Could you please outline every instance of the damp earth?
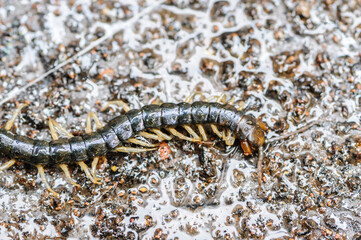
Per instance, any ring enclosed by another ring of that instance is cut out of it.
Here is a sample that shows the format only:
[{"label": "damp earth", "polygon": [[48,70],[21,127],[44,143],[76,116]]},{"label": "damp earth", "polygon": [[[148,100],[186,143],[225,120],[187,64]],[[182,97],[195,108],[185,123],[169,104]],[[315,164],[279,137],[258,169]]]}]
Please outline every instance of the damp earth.
[{"label": "damp earth", "polygon": [[[108,101],[121,99],[135,109],[151,103],[181,102],[194,91],[201,91],[206,98],[224,94],[238,106],[255,117],[266,130],[268,139],[295,131],[313,121],[318,121],[317,125],[290,138],[268,144],[264,151],[262,191],[257,193],[257,153],[246,157],[239,146],[227,146],[217,138],[206,144],[193,143],[174,139],[163,143],[157,151],[139,154],[111,153],[101,159],[97,167],[97,176],[103,180],[101,185],[92,184],[77,165],[69,165],[73,178],[81,187],[72,186],[57,166],[46,167],[46,175],[53,189],[60,194],[60,199],[55,198],[47,191],[33,166],[19,163],[0,174],[0,239],[65,239],[69,238],[96,239],[361,239],[361,127],[360,123],[361,85],[361,1],[326,0],[322,1],[281,1],[277,0],[257,1],[196,0],[138,1],[21,1],[0,1],[0,100],[10,97],[0,108],[0,123],[3,127],[18,103],[28,102],[15,124],[14,132],[38,139],[50,139],[47,122],[50,117],[77,136],[85,130],[87,112],[95,112],[103,123],[124,112],[120,107],[100,111]],[[17,91],[45,72],[57,66],[105,35],[107,39],[22,92]]]}]

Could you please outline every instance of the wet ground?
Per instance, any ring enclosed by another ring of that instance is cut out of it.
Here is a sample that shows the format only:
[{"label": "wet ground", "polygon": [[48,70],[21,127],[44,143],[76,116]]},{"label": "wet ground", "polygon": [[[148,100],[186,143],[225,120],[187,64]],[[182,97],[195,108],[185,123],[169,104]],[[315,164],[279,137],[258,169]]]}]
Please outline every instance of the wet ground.
[{"label": "wet ground", "polygon": [[[201,91],[207,97],[224,93],[267,126],[267,139],[297,130],[313,120],[318,120],[320,124],[294,137],[266,145],[263,167],[263,190],[257,194],[256,154],[247,158],[239,147],[226,147],[224,143],[216,138],[211,144],[198,144],[175,140],[164,143],[158,151],[144,154],[110,154],[98,164],[98,174],[102,179],[102,185],[93,185],[77,165],[70,165],[73,177],[82,187],[72,187],[57,166],[46,167],[46,175],[54,190],[61,194],[58,200],[46,190],[34,167],[20,163],[0,174],[0,239],[47,239],[51,238],[114,239],[338,239],[361,239],[361,178],[360,94],[361,90],[361,3],[357,1],[195,1],[123,1],[110,3],[106,1],[35,1],[0,1],[0,100],[12,98],[0,106],[0,122],[3,127],[18,102],[29,102],[16,123],[15,132],[39,139],[51,139],[46,121],[51,117],[74,134],[80,134],[84,131],[87,112],[94,111],[104,123],[123,111],[117,108],[101,112],[101,108],[108,100],[121,99],[134,108],[153,103],[183,101],[193,90]],[[16,91],[102,37],[106,39],[88,52],[21,92]]]}]

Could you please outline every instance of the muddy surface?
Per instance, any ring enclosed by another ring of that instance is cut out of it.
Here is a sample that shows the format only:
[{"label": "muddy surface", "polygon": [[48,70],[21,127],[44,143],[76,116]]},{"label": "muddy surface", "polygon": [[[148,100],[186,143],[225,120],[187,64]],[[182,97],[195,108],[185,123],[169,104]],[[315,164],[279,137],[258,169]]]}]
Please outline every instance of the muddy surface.
[{"label": "muddy surface", "polygon": [[[175,140],[164,142],[158,150],[150,153],[135,154],[111,153],[98,163],[98,176],[103,180],[101,185],[92,184],[77,165],[69,165],[72,176],[81,187],[72,186],[57,166],[46,167],[46,175],[53,189],[61,194],[58,200],[47,191],[33,166],[18,163],[0,175],[0,239],[47,239],[52,238],[115,239],[361,239],[361,178],[360,94],[361,90],[361,5],[359,1],[221,1],[184,0],[180,1],[122,1],[118,2],[98,1],[0,1],[0,101],[9,96],[13,98],[0,106],[0,123],[3,127],[16,105],[23,102],[29,103],[16,122],[14,132],[38,139],[51,139],[47,124],[47,119],[52,118],[76,135],[84,132],[88,112],[95,111],[103,123],[124,111],[119,107],[100,112],[106,101],[121,99],[134,108],[153,103],[183,101],[193,91],[201,91],[207,97],[224,94],[265,125],[268,139],[296,130],[317,119],[319,124],[291,138],[266,145],[263,167],[263,190],[257,194],[256,152],[247,158],[239,147],[228,147],[216,137],[210,144],[199,144]],[[102,36],[111,36],[80,57],[18,94],[16,90],[27,84],[48,70],[63,62]],[[148,8],[153,9],[139,17]]]}]

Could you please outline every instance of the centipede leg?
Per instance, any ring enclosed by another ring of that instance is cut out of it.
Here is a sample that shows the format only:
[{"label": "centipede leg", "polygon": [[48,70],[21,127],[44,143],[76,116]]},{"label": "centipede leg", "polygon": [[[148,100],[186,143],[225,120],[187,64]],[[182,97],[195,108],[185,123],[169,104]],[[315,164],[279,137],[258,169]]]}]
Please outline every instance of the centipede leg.
[{"label": "centipede leg", "polygon": [[96,177],[96,171],[99,160],[99,157],[94,157],[94,158],[91,164],[91,173],[94,179],[97,181],[101,180],[101,179]]},{"label": "centipede leg", "polygon": [[224,139],[225,143],[229,146],[233,145],[235,141],[235,137],[233,133],[228,128],[227,130],[227,134]]},{"label": "centipede leg", "polygon": [[[90,134],[92,132],[92,128],[91,123],[93,118],[97,129],[99,129],[103,127],[103,125],[100,121],[96,114],[93,112],[89,112],[87,117],[86,124],[86,133]],[[99,161],[99,157],[94,157],[92,163],[91,171],[90,172],[93,178],[96,182],[102,179],[96,177],[96,168]],[[87,172],[86,173],[87,175]]]},{"label": "centipede leg", "polygon": [[110,105],[116,105],[123,108],[125,112],[126,112],[130,111],[131,107],[130,109],[129,105],[124,102],[120,100],[113,100],[115,101],[110,101],[100,110],[103,111],[107,109],[108,108],[112,106]]},{"label": "centipede leg", "polygon": [[43,166],[39,165],[36,165],[36,166],[38,170],[38,172],[44,184],[48,191],[52,193],[56,198],[59,198],[59,194],[53,190],[51,188],[48,182],[47,181],[44,171],[44,170]]},{"label": "centipede leg", "polygon": [[101,182],[99,182],[95,179],[94,178],[90,171],[88,167],[83,161],[79,161],[78,164],[84,172],[89,179],[95,184],[101,184]]},{"label": "centipede leg", "polygon": [[216,98],[216,102],[225,104],[226,102],[226,98],[227,98],[225,94],[223,93]]},{"label": "centipede leg", "polygon": [[219,103],[225,103],[226,99],[226,96],[223,92],[221,95],[217,96],[211,96],[204,101],[208,102],[215,101]]},{"label": "centipede leg", "polygon": [[5,130],[10,131],[10,130],[14,124],[14,123],[16,119],[20,113],[22,109],[23,108],[29,104],[24,103],[22,104],[21,104],[17,107],[13,113],[11,118],[8,121],[5,126]]},{"label": "centipede leg", "polygon": [[201,139],[195,131],[188,125],[183,125],[183,127],[191,136],[192,134],[193,139],[196,141],[201,141]]},{"label": "centipede leg", "polygon": [[66,177],[70,182],[71,184],[75,186],[80,187],[80,185],[75,182],[71,177],[69,170],[66,164],[59,164],[59,166],[63,171]]},{"label": "centipede leg", "polygon": [[60,126],[61,125],[54,120],[52,119],[49,119],[48,125],[50,130],[51,135],[54,141],[59,139],[58,133],[56,132],[62,133],[68,138],[74,137],[74,135],[67,131],[67,130]]},{"label": "centipede leg", "polygon": [[186,136],[179,132],[174,128],[167,128],[168,131],[175,136],[183,140],[194,142],[198,142],[201,140],[191,138]]},{"label": "centipede leg", "polygon": [[191,103],[193,100],[195,96],[199,95],[202,99],[203,100],[205,99],[204,95],[199,91],[193,91],[190,95],[190,96],[185,99],[186,104],[187,103]]},{"label": "centipede leg", "polygon": [[170,136],[162,132],[161,130],[157,129],[151,129],[151,131],[152,131],[159,136],[159,137],[169,141],[170,140],[172,139],[172,136]]},{"label": "centipede leg", "polygon": [[146,147],[156,147],[160,144],[151,144],[140,140],[135,138],[132,138],[128,139],[128,142],[131,143]]},{"label": "centipede leg", "polygon": [[[227,96],[223,93],[219,96],[213,96],[207,99],[207,102],[212,101],[210,100],[214,99],[217,101],[215,102],[222,103],[220,102],[225,103],[226,97]],[[224,133],[220,132],[218,128],[215,124],[210,124],[212,130],[219,138],[224,139]]]},{"label": "centipede leg", "polygon": [[197,124],[198,129],[202,137],[203,141],[207,141],[208,140],[207,135],[204,128],[201,124]]},{"label": "centipede leg", "polygon": [[230,105],[234,105],[236,98],[234,97],[232,97],[230,101],[227,103]]},{"label": "centipede leg", "polygon": [[113,150],[115,152],[132,153],[139,153],[144,152],[157,150],[157,148],[141,148],[125,147],[118,147]]},{"label": "centipede leg", "polygon": [[215,124],[210,124],[212,130],[219,138],[223,139],[223,135],[222,132],[220,132]]},{"label": "centipede leg", "polygon": [[[5,130],[10,131],[12,127],[13,126],[16,119],[19,115],[22,109],[28,105],[27,103],[22,103],[24,104],[20,104],[14,111],[11,118],[8,120],[5,126]],[[9,168],[16,163],[16,160],[12,159],[11,159],[0,166],[0,171],[3,171]]]},{"label": "centipede leg", "polygon": [[139,132],[138,134],[141,136],[145,138],[154,139],[152,140],[162,141],[164,140],[161,136],[153,134],[146,132]]},{"label": "centipede leg", "polygon": [[[49,125],[50,132],[53,139],[54,140],[58,140],[59,138],[57,131],[62,133],[68,138],[74,137],[73,136],[73,135],[65,129],[62,127],[61,127],[59,123],[52,119],[49,119],[48,125]],[[66,164],[59,164],[59,166],[63,171],[66,177],[70,182],[72,185],[80,187],[80,185],[75,182],[71,177],[69,170]]]},{"label": "centipede leg", "polygon": [[12,159],[13,160],[10,160],[6,162],[0,166],[0,171],[3,171],[9,168],[13,165],[15,164],[16,160]]}]

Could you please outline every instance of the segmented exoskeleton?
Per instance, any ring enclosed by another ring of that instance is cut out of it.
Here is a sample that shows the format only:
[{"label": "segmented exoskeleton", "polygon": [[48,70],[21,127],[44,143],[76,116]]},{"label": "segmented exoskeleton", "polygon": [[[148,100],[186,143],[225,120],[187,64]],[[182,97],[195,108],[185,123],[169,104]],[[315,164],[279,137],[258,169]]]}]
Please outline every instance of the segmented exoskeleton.
[{"label": "segmented exoskeleton", "polygon": [[148,105],[138,109],[131,110],[123,115],[118,116],[113,119],[104,127],[94,132],[80,136],[76,136],[68,139],[64,138],[52,141],[36,140],[23,136],[17,135],[5,129],[0,129],[0,152],[3,156],[33,165],[52,165],[75,162],[84,161],[91,159],[98,156],[103,156],[109,151],[116,149],[119,145],[140,132],[150,129],[165,129],[175,127],[181,125],[204,124],[215,124],[229,128],[235,135],[236,139],[247,140],[252,148],[258,148],[262,146],[265,140],[263,131],[256,122],[254,118],[241,111],[237,111],[233,106],[212,102],[194,102],[193,104],[185,103],[173,104],[175,103],[164,103],[161,105]]},{"label": "segmented exoskeleton", "polygon": [[[27,137],[14,134],[10,130],[16,116],[20,111],[21,105],[8,123],[6,127],[0,130],[0,157],[11,159],[0,167],[0,171],[9,167],[17,161],[24,162],[36,166],[48,190],[55,194],[46,181],[43,166],[48,165],[58,165],[62,168],[72,184],[77,185],[70,177],[66,164],[74,162],[79,164],[93,182],[98,183],[94,174],[90,173],[84,162],[105,155],[110,151],[127,152],[140,152],[157,149],[156,148],[140,149],[120,146],[124,143],[133,143],[148,147],[154,147],[155,145],[142,142],[132,137],[138,135],[159,140],[168,140],[172,138],[164,132],[164,130],[179,138],[191,141],[208,141],[203,126],[205,124],[209,124],[217,135],[225,140],[228,145],[233,145],[235,139],[239,139],[245,155],[251,155],[253,150],[259,150],[258,174],[260,175],[263,153],[263,146],[265,142],[265,134],[254,117],[230,105],[217,102],[197,102],[191,103],[185,102],[176,104],[172,103],[164,103],[160,105],[147,105],[139,109],[130,110],[125,104],[126,113],[112,119],[104,128],[94,113],[93,116],[98,128],[96,132],[91,131],[89,116],[87,132],[81,136],[74,136],[66,132],[68,137],[59,139],[54,129],[55,121],[49,121],[53,140],[51,141],[37,140]],[[188,137],[175,129],[181,125],[193,137]],[[225,131],[221,132],[217,129],[217,125],[228,129],[228,136]],[[198,126],[201,137],[189,126]],[[147,130],[152,130],[156,134],[149,134]],[[261,179],[259,175],[258,180],[260,185]]]}]

